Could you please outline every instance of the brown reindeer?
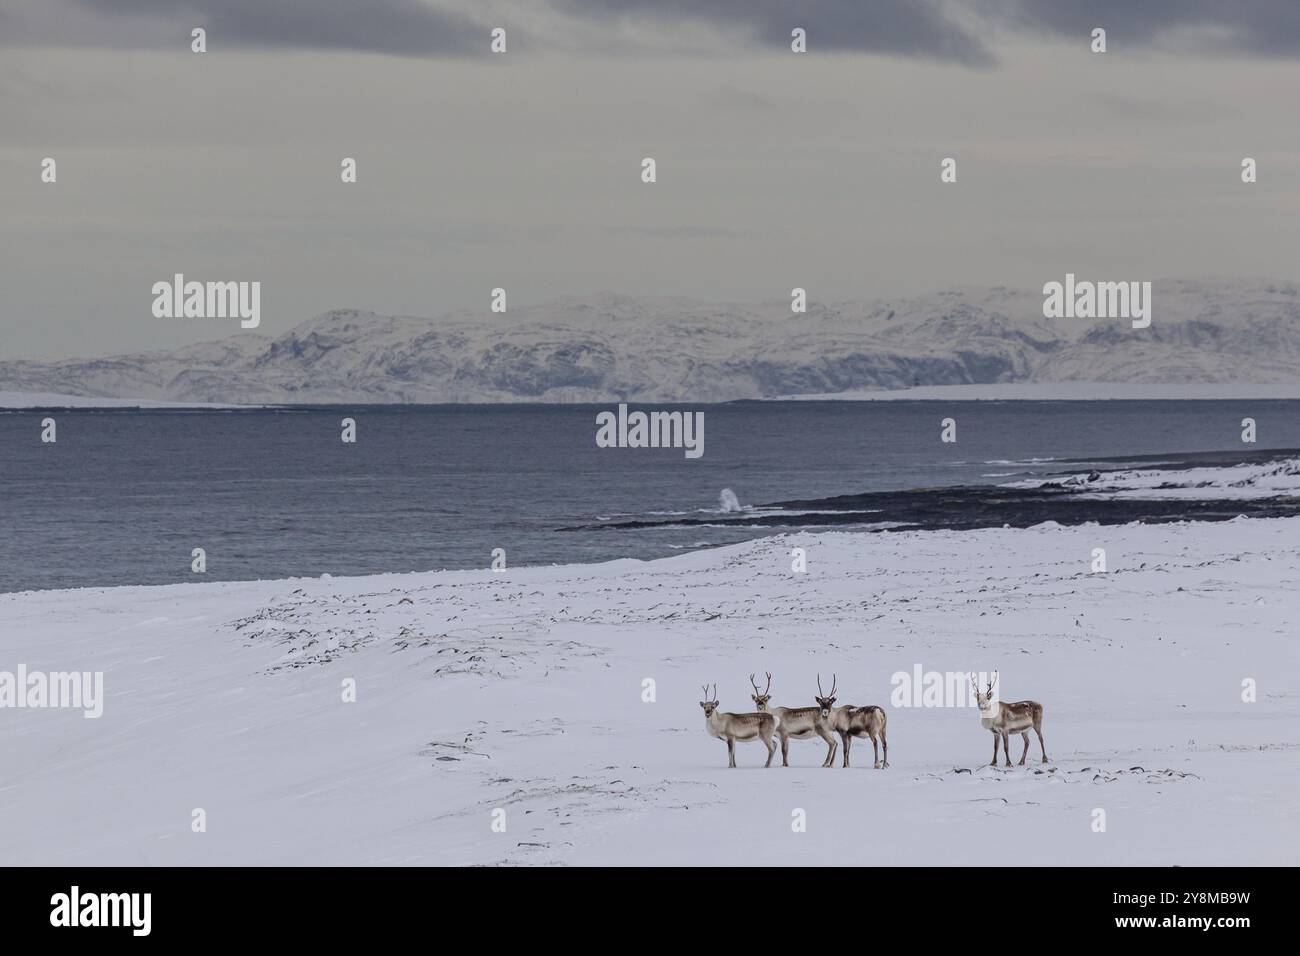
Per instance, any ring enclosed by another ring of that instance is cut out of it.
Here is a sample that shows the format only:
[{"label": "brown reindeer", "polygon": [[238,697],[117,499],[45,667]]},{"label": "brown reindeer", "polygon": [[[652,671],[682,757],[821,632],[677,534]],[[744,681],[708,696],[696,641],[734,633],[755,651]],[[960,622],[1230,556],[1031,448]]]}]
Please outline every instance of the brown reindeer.
[{"label": "brown reindeer", "polygon": [[[886,732],[887,716],[881,707],[873,705],[858,707],[851,705],[843,705],[831,711],[831,726],[840,736],[843,746],[843,768],[850,766],[849,758],[851,741],[854,737],[869,737],[873,743],[874,769],[889,768]],[[882,745],[884,750],[884,758],[882,762],[880,751]]]},{"label": "brown reindeer", "polygon": [[729,768],[736,768],[735,746],[736,740],[745,741],[758,739],[767,747],[768,755],[765,767],[770,767],[776,750],[773,735],[779,719],[771,713],[751,713],[739,714],[718,712],[719,702],[716,696],[716,683],[712,695],[706,684],[703,689],[707,699],[700,702],[706,718],[706,732],[711,736],[723,740],[728,744]]},{"label": "brown reindeer", "polygon": [[1024,765],[1030,744],[1028,730],[1031,726],[1039,739],[1043,763],[1048,763],[1041,727],[1044,707],[1036,701],[1028,700],[1011,703],[992,700],[993,690],[999,674],[995,671],[992,680],[988,682],[986,691],[981,694],[974,672],[971,673],[971,681],[980,713],[981,725],[994,734],[994,752],[990,766],[997,766],[998,742],[1000,738],[1007,768],[1011,766],[1008,736],[1012,733],[1020,732],[1025,744],[1019,764]]},{"label": "brown reindeer", "polygon": [[[831,735],[831,728],[824,708],[814,707],[793,708],[769,707],[771,675],[767,673],[767,686],[763,692],[759,693],[753,674],[749,676],[755,693],[751,695],[759,712],[773,714],[778,720],[776,731],[781,741],[782,767],[788,767],[788,747],[790,738],[807,739],[816,736],[822,738],[828,744],[828,753],[821,767],[832,767],[838,745]],[[821,688],[818,677],[819,693]]]}]

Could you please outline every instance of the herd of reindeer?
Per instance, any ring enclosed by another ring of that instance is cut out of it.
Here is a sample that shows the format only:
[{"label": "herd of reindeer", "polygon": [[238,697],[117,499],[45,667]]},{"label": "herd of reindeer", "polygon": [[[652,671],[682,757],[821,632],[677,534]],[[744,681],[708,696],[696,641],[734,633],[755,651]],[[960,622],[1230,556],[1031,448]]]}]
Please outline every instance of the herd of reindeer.
[{"label": "herd of reindeer", "polygon": [[[817,706],[789,708],[770,705],[772,674],[766,673],[767,684],[761,693],[752,673],[749,678],[755,692],[750,696],[758,710],[751,713],[720,713],[715,682],[713,693],[704,685],[705,700],[700,702],[705,714],[707,734],[727,742],[730,769],[736,767],[735,746],[737,741],[760,740],[769,751],[765,767],[770,767],[775,753],[774,735],[781,741],[782,766],[788,767],[789,740],[819,737],[828,744],[828,753],[821,767],[832,767],[838,746],[832,734],[838,734],[843,744],[843,767],[849,767],[851,741],[856,737],[872,740],[875,770],[889,767],[886,733],[887,716],[880,706],[836,705],[837,679],[834,675],[830,694],[823,692],[818,674]],[[1024,765],[1030,745],[1028,732],[1031,727],[1039,739],[1043,764],[1048,762],[1041,727],[1044,708],[1038,702],[1030,700],[1008,703],[995,700],[992,695],[998,676],[996,671],[982,693],[973,672],[971,679],[982,726],[994,735],[994,752],[990,766],[997,766],[998,745],[1001,740],[1006,766],[1011,766],[1009,734],[1020,733],[1025,743],[1019,764]]]}]

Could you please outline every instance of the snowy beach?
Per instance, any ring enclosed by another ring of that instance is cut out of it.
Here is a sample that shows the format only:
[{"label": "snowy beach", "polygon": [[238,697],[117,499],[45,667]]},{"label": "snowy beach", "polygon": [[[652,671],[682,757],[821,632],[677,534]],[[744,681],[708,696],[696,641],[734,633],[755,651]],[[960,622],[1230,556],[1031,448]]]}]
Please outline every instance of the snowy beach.
[{"label": "snowy beach", "polygon": [[[0,594],[1,670],[103,671],[103,716],[87,720],[79,710],[12,709],[0,721],[0,858],[11,864],[764,864],[911,865],[1300,863],[1300,661],[1293,632],[1300,585],[1300,524],[1288,518],[1217,522],[888,533],[796,533],[654,561],[335,578]],[[791,767],[764,769],[760,743],[738,744],[738,770],[727,770],[725,744],[705,736],[700,684],[717,682],[723,711],[750,711],[748,673],[772,671],[775,704],[811,706],[817,678],[838,674],[840,703],[880,704],[889,714],[890,769],[872,770],[869,741],[854,742],[852,768],[821,769],[821,741],[791,741]],[[971,707],[895,707],[891,675],[999,669],[1003,699],[1041,701],[1049,764],[1039,764],[1036,741],[1025,766],[989,768],[993,740]],[[806,550],[807,573],[792,572],[793,549]],[[1095,548],[1106,549],[1107,571],[1093,573]],[[1244,701],[1243,681],[1257,682],[1256,700]],[[802,809],[807,832],[791,829]],[[207,830],[191,828],[199,808]]]}]

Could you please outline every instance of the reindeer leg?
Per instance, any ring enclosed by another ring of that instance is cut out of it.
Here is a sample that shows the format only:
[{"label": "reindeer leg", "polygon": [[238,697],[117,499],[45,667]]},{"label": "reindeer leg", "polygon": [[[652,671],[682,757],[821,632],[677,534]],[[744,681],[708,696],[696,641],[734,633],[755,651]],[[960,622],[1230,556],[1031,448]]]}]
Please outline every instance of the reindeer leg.
[{"label": "reindeer leg", "polygon": [[883,752],[883,759],[882,768],[889,768],[888,757],[888,747],[885,727],[882,725],[880,736]]},{"label": "reindeer leg", "polygon": [[781,734],[782,767],[788,767],[788,756],[789,738],[787,734]]},{"label": "reindeer leg", "polygon": [[995,732],[993,732],[994,746],[993,758],[989,766],[997,766],[997,762],[999,735]]},{"label": "reindeer leg", "polygon": [[879,755],[878,741],[876,736],[872,734],[871,739],[873,745],[874,769],[880,769],[882,766]]},{"label": "reindeer leg", "polygon": [[827,730],[822,728],[818,734],[828,743],[828,752],[822,766],[825,767],[832,767],[834,758],[838,749],[839,745]]},{"label": "reindeer leg", "polygon": [[1045,745],[1043,741],[1040,724],[1035,724],[1035,731],[1040,743],[1040,748],[1042,752],[1042,763],[1048,763],[1049,761],[1045,751]]},{"label": "reindeer leg", "polygon": [[847,769],[850,765],[850,752],[852,735],[842,732],[840,734],[843,747],[843,762],[842,767]]},{"label": "reindeer leg", "polygon": [[763,742],[768,751],[768,756],[765,764],[765,768],[770,768],[775,752],[775,744],[770,733],[763,737]]},{"label": "reindeer leg", "polygon": [[736,768],[735,753],[735,739],[728,736],[727,741],[729,760],[729,768]]},{"label": "reindeer leg", "polygon": [[1005,760],[1005,766],[1011,767],[1008,735],[1005,731],[1002,734],[1003,751]]},{"label": "reindeer leg", "polygon": [[1022,755],[1018,765],[1024,765],[1026,760],[1027,753],[1030,745],[1029,737],[1027,732],[1022,732],[1022,736],[1024,744]]}]

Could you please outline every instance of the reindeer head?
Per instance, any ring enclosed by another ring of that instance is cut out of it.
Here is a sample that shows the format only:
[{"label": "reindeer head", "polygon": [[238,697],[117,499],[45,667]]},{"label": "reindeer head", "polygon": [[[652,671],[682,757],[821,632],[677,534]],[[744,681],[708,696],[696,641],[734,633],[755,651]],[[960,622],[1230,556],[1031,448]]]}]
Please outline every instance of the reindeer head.
[{"label": "reindeer head", "polygon": [[974,671],[970,675],[977,706],[982,714],[989,714],[993,711],[996,700],[994,696],[994,690],[998,677],[999,672],[995,671],[992,679],[988,683],[985,691],[981,693]]},{"label": "reindeer head", "polygon": [[751,697],[755,704],[758,711],[763,712],[767,711],[771,695],[769,693],[772,677],[770,673],[765,672],[767,682],[764,690],[760,693],[752,673],[750,679],[754,692]]},{"label": "reindeer head", "polygon": [[718,708],[719,702],[716,696],[716,684],[713,685],[714,690],[711,695],[707,684],[702,688],[706,699],[699,702],[704,711],[706,718],[710,717],[714,711]]},{"label": "reindeer head", "polygon": [[822,718],[829,717],[836,699],[835,694],[837,683],[837,678],[833,674],[833,685],[829,694],[825,694],[820,683],[820,675],[817,679],[819,695],[815,698],[820,707]]}]

